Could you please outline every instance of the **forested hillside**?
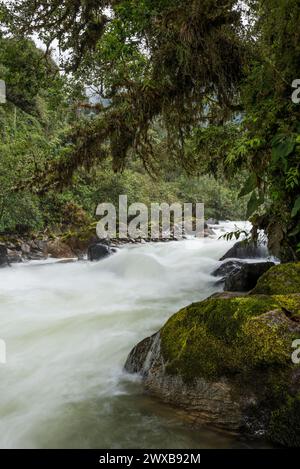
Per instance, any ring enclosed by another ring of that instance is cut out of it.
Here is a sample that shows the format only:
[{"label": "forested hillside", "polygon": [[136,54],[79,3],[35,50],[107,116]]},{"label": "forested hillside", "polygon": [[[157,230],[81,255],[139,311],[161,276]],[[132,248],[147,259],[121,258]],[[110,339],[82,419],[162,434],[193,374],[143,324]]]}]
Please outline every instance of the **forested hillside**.
[{"label": "forested hillside", "polygon": [[157,129],[157,137],[160,147],[156,159],[156,169],[150,176],[142,163],[134,153],[126,168],[122,173],[113,173],[111,159],[97,163],[90,170],[79,168],[68,185],[59,191],[51,187],[46,191],[40,188],[44,180],[45,175],[56,161],[69,156],[70,148],[69,133],[73,126],[93,121],[97,117],[94,110],[86,112],[82,103],[89,107],[88,99],[83,95],[83,86],[61,74],[53,60],[46,60],[42,51],[38,49],[32,41],[1,37],[0,65],[1,78],[5,79],[7,90],[7,103],[0,106],[0,130],[1,134],[0,151],[0,232],[5,233],[26,234],[44,232],[60,234],[71,228],[75,229],[91,223],[95,218],[95,209],[100,202],[113,202],[117,207],[119,194],[127,194],[129,203],[139,201],[150,205],[151,202],[204,202],[206,206],[206,216],[221,219],[245,218],[245,204],[241,204],[237,196],[242,177],[237,181],[231,182],[208,175],[189,174],[170,159],[164,146],[162,129]]},{"label": "forested hillside", "polygon": [[[292,99],[300,69],[299,36],[299,6],[297,0],[248,0],[244,2],[221,0],[186,1],[174,0],[133,0],[46,1],[20,0],[10,3],[2,2],[1,74],[7,80],[8,104],[2,107],[2,164],[11,167],[10,158],[19,158],[23,173],[12,177],[13,186],[18,185],[18,179],[26,189],[24,197],[12,192],[4,203],[5,191],[2,196],[2,229],[18,224],[9,207],[13,200],[30,198],[31,212],[37,215],[29,220],[30,226],[46,226],[63,211],[66,203],[80,206],[91,216],[100,196],[112,201],[116,187],[123,188],[141,201],[153,199],[153,187],[166,200],[200,199],[206,203],[207,215],[225,218],[243,216],[243,206],[247,203],[247,216],[254,224],[253,237],[257,238],[256,229],[264,229],[268,235],[270,251],[284,260],[296,260],[299,256],[300,210],[299,187],[300,142],[299,132],[300,108],[297,99]],[[80,93],[87,88],[96,90],[101,99],[91,112],[80,112]],[[23,41],[24,35],[29,38],[34,34],[47,46],[44,58],[31,42]],[[60,73],[51,56],[52,45],[60,51]],[[11,177],[6,170],[4,186],[10,191]],[[148,175],[159,177],[155,186]],[[37,206],[43,200],[43,214]],[[117,177],[111,171],[125,173]],[[236,192],[241,198],[236,204]],[[30,139],[25,135],[30,128]],[[9,212],[14,220],[9,222]]]}]

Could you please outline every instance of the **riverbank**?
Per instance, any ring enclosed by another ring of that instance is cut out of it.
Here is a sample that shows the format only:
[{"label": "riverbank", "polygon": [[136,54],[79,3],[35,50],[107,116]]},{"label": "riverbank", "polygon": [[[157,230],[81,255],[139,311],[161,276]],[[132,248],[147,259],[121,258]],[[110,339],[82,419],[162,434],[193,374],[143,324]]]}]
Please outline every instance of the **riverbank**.
[{"label": "riverbank", "polygon": [[[96,234],[96,222],[89,227],[63,233],[49,235],[40,233],[32,235],[4,234],[0,235],[0,266],[29,261],[41,260],[45,260],[49,258],[62,259],[83,259],[87,257],[89,247],[99,243],[114,248],[130,245],[143,244],[153,242],[163,242],[178,241],[172,232],[169,237],[153,238],[115,238],[107,240],[99,240]],[[215,237],[215,232],[213,228],[214,224],[208,222],[220,223],[215,220],[210,220],[204,224],[204,237]]]}]

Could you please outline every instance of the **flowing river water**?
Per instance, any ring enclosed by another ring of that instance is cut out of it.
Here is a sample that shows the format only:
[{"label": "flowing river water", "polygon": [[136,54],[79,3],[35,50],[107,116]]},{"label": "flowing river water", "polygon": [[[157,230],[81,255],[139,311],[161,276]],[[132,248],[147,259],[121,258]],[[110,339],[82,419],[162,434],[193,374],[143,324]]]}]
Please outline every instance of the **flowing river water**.
[{"label": "flowing river water", "polygon": [[176,242],[144,244],[124,247],[112,256],[97,263],[82,262],[70,263],[46,263],[32,262],[0,269],[0,336],[7,344],[7,364],[0,364],[0,447],[5,448],[210,448],[247,447],[250,443],[205,427],[195,428],[173,409],[144,394],[138,377],[126,375],[122,369],[127,356],[133,346],[142,339],[158,330],[171,315],[185,305],[204,298],[217,291],[215,280],[210,274],[219,259],[234,243],[218,239],[221,230],[231,230],[233,225],[228,223],[221,226],[215,239],[193,239]]}]

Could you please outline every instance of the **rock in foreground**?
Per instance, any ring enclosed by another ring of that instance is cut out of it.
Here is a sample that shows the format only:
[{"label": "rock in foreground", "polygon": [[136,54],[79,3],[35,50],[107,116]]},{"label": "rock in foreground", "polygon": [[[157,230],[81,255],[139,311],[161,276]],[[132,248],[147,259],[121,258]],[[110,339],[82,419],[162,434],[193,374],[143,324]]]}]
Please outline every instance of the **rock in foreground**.
[{"label": "rock in foreground", "polygon": [[[212,298],[186,307],[173,316],[169,320],[158,333],[137,345],[128,357],[125,367],[129,372],[137,372],[142,374],[146,390],[166,402],[184,409],[190,417],[199,422],[205,421],[223,429],[259,435],[267,435],[271,441],[289,446],[300,446],[300,367],[292,362],[291,357],[293,340],[300,337],[300,292],[296,283],[293,293],[287,296],[279,294],[267,295],[262,294],[222,298]],[[266,272],[270,279],[272,270],[276,274],[277,266]],[[298,269],[299,265],[292,264],[291,269]]]}]

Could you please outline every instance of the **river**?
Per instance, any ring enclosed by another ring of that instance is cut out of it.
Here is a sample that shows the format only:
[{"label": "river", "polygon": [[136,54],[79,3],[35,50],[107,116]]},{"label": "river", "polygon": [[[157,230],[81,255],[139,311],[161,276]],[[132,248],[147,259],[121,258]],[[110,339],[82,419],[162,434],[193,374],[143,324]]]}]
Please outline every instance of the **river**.
[{"label": "river", "polygon": [[176,242],[143,244],[124,247],[112,256],[98,263],[80,262],[73,263],[29,262],[0,270],[0,336],[7,344],[7,364],[0,364],[0,447],[5,448],[210,448],[247,447],[250,443],[205,427],[195,428],[177,412],[143,393],[139,377],[126,375],[123,370],[125,360],[132,347],[142,339],[158,330],[169,316],[185,305],[204,298],[218,290],[210,274],[218,260],[234,243],[217,239],[222,229],[231,230],[233,225],[227,223],[222,226],[215,239],[193,239]]}]

